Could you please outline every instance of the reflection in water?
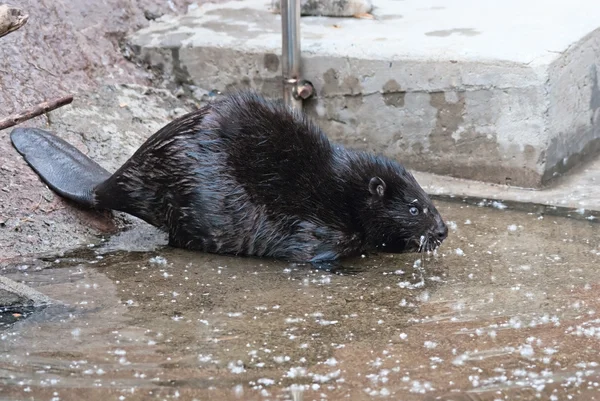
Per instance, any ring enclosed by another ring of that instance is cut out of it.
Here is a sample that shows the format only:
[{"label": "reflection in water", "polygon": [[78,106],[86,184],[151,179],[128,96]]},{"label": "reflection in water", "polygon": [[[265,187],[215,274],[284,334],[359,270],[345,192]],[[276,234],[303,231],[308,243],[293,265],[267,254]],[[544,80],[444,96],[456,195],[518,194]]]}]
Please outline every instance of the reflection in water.
[{"label": "reflection in water", "polygon": [[217,256],[164,248],[146,252],[105,252],[90,249],[74,258],[65,257],[42,271],[14,270],[8,276],[25,282],[64,304],[53,305],[11,322],[0,334],[0,397],[14,399],[106,400],[171,399],[291,399],[299,393],[305,399],[328,399],[386,397],[397,399],[536,399],[565,399],[568,395],[593,399],[598,391],[600,320],[597,316],[599,283],[595,268],[600,257],[598,225],[589,222],[443,203],[439,204],[442,213],[448,220],[451,234],[438,253],[420,261],[416,255],[377,255],[344,263],[361,270],[355,275],[336,275],[278,261]]}]

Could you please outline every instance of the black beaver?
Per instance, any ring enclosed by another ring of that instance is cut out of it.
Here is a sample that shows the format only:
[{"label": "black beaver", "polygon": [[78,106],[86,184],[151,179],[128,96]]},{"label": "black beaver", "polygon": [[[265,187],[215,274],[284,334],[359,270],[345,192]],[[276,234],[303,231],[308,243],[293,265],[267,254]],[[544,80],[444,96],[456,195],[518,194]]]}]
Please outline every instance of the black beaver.
[{"label": "black beaver", "polygon": [[151,136],[119,170],[112,175],[68,143],[46,131],[30,128],[17,128],[10,133],[13,145],[49,187],[62,196],[88,207],[122,211],[168,231],[170,246],[215,253],[271,257],[300,262],[325,262],[376,250],[392,253],[430,251],[440,245],[447,235],[447,227],[428,196],[403,166],[385,157],[352,150],[330,143],[324,133],[303,114],[289,109],[279,102],[266,100],[254,92],[237,92],[223,96],[205,107],[176,119]]}]

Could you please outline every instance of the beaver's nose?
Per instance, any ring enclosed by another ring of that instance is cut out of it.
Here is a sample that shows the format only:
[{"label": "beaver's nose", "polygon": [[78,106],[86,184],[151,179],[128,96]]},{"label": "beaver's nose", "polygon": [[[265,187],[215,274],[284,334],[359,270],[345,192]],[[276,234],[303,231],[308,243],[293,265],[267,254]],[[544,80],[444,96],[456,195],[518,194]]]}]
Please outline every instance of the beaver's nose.
[{"label": "beaver's nose", "polygon": [[440,241],[442,241],[447,238],[448,233],[448,229],[446,225],[443,221],[442,222],[441,220],[437,222],[437,225],[434,231],[434,234],[436,238]]}]

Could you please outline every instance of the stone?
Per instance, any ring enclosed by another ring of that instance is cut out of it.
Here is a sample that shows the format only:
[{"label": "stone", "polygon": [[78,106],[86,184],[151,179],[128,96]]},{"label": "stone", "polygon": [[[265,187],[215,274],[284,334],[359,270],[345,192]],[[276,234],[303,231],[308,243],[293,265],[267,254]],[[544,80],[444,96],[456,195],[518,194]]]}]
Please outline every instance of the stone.
[{"label": "stone", "polygon": [[31,307],[36,307],[52,303],[50,298],[26,285],[14,281],[6,277],[0,275],[0,309],[19,310],[20,308]]}]

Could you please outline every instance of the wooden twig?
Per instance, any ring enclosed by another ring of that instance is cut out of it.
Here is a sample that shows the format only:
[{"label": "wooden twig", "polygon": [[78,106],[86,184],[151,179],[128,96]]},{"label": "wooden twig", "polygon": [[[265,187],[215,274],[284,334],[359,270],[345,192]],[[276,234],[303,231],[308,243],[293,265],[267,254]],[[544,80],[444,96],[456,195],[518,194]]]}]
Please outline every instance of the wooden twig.
[{"label": "wooden twig", "polygon": [[0,37],[4,36],[18,29],[24,25],[27,21],[29,16],[22,11],[21,9],[7,5],[0,5]]},{"label": "wooden twig", "polygon": [[18,124],[66,105],[71,103],[73,100],[73,95],[69,95],[60,98],[44,102],[24,111],[0,120],[0,130],[11,127]]}]

